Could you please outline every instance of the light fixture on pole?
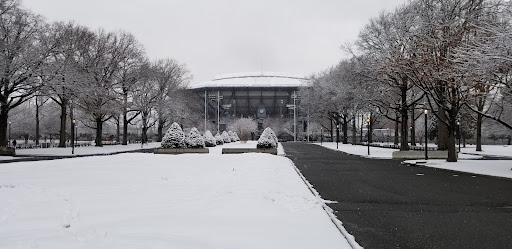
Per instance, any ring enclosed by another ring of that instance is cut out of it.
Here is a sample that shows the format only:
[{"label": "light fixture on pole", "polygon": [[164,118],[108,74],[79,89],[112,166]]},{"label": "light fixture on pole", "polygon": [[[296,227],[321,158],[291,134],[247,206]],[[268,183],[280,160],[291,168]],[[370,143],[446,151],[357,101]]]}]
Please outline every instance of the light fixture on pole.
[{"label": "light fixture on pole", "polygon": [[294,104],[293,102],[294,118],[294,142],[296,142],[296,125],[297,127],[296,120],[296,100],[297,96],[295,90],[294,93],[293,98]]},{"label": "light fixture on pole", "polygon": [[203,92],[205,93],[204,100],[205,109],[204,118],[204,132],[206,132],[207,128],[207,91]]},{"label": "light fixture on pole", "polygon": [[75,135],[76,135],[74,131],[75,131],[76,120],[74,119],[72,120],[73,128],[72,126],[73,132],[74,133],[71,140],[72,146],[72,154],[74,154],[75,142]]},{"label": "light fixture on pole", "polygon": [[336,143],[337,147],[336,147],[338,150],[339,138],[339,124],[337,124],[336,127],[337,131],[336,132]]},{"label": "light fixture on pole", "polygon": [[367,141],[368,139],[367,143],[368,155],[370,155],[370,131],[371,133],[370,126],[370,121],[372,120],[368,119],[366,121],[368,125],[367,128],[368,137]]},{"label": "light fixture on pole", "polygon": [[424,121],[425,139],[425,160],[428,160],[428,137],[427,122],[428,110],[426,105],[425,104],[424,111],[424,117],[425,117]]}]

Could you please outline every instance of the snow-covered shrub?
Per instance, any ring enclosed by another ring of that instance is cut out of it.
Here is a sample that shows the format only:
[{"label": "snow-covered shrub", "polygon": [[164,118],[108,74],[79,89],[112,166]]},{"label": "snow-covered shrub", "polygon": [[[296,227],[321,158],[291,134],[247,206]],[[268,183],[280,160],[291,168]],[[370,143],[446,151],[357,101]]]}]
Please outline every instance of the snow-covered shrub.
[{"label": "snow-covered shrub", "polygon": [[169,127],[169,128],[166,133],[162,140],[161,145],[162,148],[186,148],[185,141],[185,136],[183,131],[179,125],[175,122]]},{"label": "snow-covered shrub", "polygon": [[277,146],[277,140],[274,138],[275,136],[272,130],[271,129],[267,127],[263,132],[258,140],[257,147],[258,148],[276,148]]},{"label": "snow-covered shrub", "polygon": [[230,143],[231,141],[231,140],[227,132],[225,131],[223,131],[221,135],[223,139],[223,142],[226,143]]},{"label": "snow-covered shrub", "polygon": [[193,127],[190,131],[188,135],[185,140],[186,144],[188,148],[204,148],[205,146],[205,142],[203,137],[200,133],[197,128]]},{"label": "snow-covered shrub", "polygon": [[237,142],[234,132],[230,131],[228,131],[228,135],[230,139],[231,142]]},{"label": "snow-covered shrub", "polygon": [[278,139],[277,137],[273,131],[270,127],[268,127],[264,130],[267,130],[270,135],[274,140],[276,144],[276,147],[278,143]]},{"label": "snow-covered shrub", "polygon": [[239,137],[239,140],[243,142],[244,143],[248,141],[251,136],[251,133],[257,130],[257,123],[251,119],[247,118],[241,118],[232,124],[231,129],[237,133]]},{"label": "snow-covered shrub", "polygon": [[204,135],[204,140],[206,148],[207,147],[215,147],[217,143],[215,138],[209,130],[207,130]]},{"label": "snow-covered shrub", "polygon": [[240,139],[237,133],[235,132],[233,132],[235,138],[235,142],[236,140],[237,142],[241,140]]},{"label": "snow-covered shrub", "polygon": [[224,143],[223,137],[218,133],[215,135],[216,143],[218,145],[223,145]]}]

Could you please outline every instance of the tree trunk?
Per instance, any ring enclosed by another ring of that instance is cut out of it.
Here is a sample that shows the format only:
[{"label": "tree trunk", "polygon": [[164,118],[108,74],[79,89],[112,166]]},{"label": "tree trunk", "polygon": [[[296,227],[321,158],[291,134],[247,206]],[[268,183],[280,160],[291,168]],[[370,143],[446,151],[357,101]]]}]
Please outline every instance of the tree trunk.
[{"label": "tree trunk", "polygon": [[348,125],[349,121],[347,119],[347,114],[344,114],[343,119],[342,127],[343,133],[343,144],[348,144]]},{"label": "tree trunk", "polygon": [[331,120],[330,125],[331,130],[330,128],[331,140],[331,142],[334,142],[334,139],[333,134],[334,136],[333,131],[333,120],[334,119],[330,118],[330,122]]},{"label": "tree trunk", "polygon": [[411,121],[411,135],[410,133],[411,141],[411,146],[416,146],[416,139],[415,122],[415,110],[413,106],[412,110]]},{"label": "tree trunk", "polygon": [[62,99],[60,107],[61,107],[60,123],[59,142],[59,146],[57,147],[66,147],[66,132],[67,106],[68,102],[66,99]]},{"label": "tree trunk", "polygon": [[476,151],[482,151],[482,121],[483,117],[481,114],[477,113],[476,130]]},{"label": "tree trunk", "polygon": [[[70,145],[75,143],[75,127],[76,123],[74,123],[73,124],[74,117],[73,106],[71,106],[70,111],[70,134],[71,138],[70,141],[71,141]],[[76,120],[74,121],[76,122]]]},{"label": "tree trunk", "polygon": [[399,122],[398,116],[395,121],[395,125],[394,138],[394,144],[397,145],[399,144],[399,126],[400,120]]},{"label": "tree trunk", "polygon": [[438,127],[437,142],[438,150],[448,150],[449,148],[449,130],[447,126],[443,121],[444,119],[444,121],[448,120],[446,114],[444,107],[440,106],[439,105],[438,117],[439,115],[438,123]]},{"label": "tree trunk", "polygon": [[457,155],[455,137],[455,130],[454,128],[456,124],[455,125],[455,121],[450,121],[450,126],[448,130],[448,134],[449,133],[447,141],[448,145],[448,155],[447,162],[457,162]]},{"label": "tree trunk", "polygon": [[[160,119],[158,120],[157,135],[157,142],[161,142],[163,137],[163,130],[164,122]],[[205,130],[206,132],[206,128],[205,126]]]},{"label": "tree trunk", "polygon": [[409,128],[408,125],[409,110],[407,106],[407,88],[405,87],[401,87],[401,106],[400,110],[401,120],[402,127],[401,125],[400,144],[400,151],[407,151],[409,150],[408,139],[409,138],[408,133]]},{"label": "tree trunk", "polygon": [[357,118],[353,117],[352,122],[352,144],[355,145],[357,141],[356,142],[357,136],[356,132],[357,133],[356,123],[356,119]]},{"label": "tree trunk", "polygon": [[128,125],[129,123],[127,119],[127,114],[125,111],[123,114],[123,130],[122,145],[127,145],[128,143],[128,138],[127,140],[128,134]]},{"label": "tree trunk", "polygon": [[7,142],[8,136],[7,138],[8,126],[8,115],[9,109],[7,106],[7,105],[2,104],[0,111],[0,147],[7,147],[8,143]]},{"label": "tree trunk", "polygon": [[364,118],[361,114],[361,119],[360,134],[360,142],[362,145],[363,141],[363,130]]},{"label": "tree trunk", "polygon": [[35,141],[37,147],[39,145],[40,127],[39,109],[38,97],[36,97],[36,119],[35,136]]},{"label": "tree trunk", "polygon": [[95,142],[97,147],[102,147],[102,126],[103,124],[101,116],[100,118],[96,118],[96,135]]},{"label": "tree trunk", "polygon": [[116,121],[116,143],[119,143],[121,139],[120,132],[121,121],[118,115]]},{"label": "tree trunk", "polygon": [[373,125],[374,121],[373,119],[374,117],[371,112],[370,115],[370,120],[368,128],[368,143],[372,143],[373,141]]}]

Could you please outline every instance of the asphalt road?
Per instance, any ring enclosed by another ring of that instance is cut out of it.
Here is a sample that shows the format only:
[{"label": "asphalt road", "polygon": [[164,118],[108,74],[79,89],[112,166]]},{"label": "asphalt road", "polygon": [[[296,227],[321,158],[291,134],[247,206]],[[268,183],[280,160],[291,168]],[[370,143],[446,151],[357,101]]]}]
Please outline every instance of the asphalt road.
[{"label": "asphalt road", "polygon": [[368,159],[331,150],[315,145],[303,143],[283,143],[286,154],[324,199],[339,202],[335,204],[329,204],[348,232],[355,236],[356,241],[366,248],[512,248],[512,180],[508,180],[457,173],[434,169],[401,165],[399,160]]}]

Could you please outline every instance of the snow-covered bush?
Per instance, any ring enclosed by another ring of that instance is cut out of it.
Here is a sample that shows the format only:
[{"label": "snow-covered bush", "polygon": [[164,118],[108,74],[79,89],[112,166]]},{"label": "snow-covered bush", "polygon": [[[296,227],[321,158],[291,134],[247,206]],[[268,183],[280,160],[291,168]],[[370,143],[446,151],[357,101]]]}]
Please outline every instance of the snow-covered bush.
[{"label": "snow-covered bush", "polygon": [[197,128],[193,127],[190,131],[188,135],[185,140],[186,144],[188,148],[204,148],[205,146],[205,142],[203,137],[200,133]]},{"label": "snow-covered bush", "polygon": [[215,135],[216,143],[218,145],[223,145],[224,143],[223,137],[218,133]]},{"label": "snow-covered bush", "polygon": [[221,135],[224,143],[230,143],[231,141],[231,140],[227,132],[225,131],[223,131]]},{"label": "snow-covered bush", "polygon": [[275,137],[275,135],[271,129],[267,127],[263,132],[258,140],[257,147],[258,148],[276,148],[277,146],[277,138],[273,138]]},{"label": "snow-covered bush", "polygon": [[234,122],[231,126],[231,130],[232,130],[237,133],[238,137],[239,135],[239,140],[243,142],[244,143],[248,141],[251,136],[251,133],[257,130],[257,123],[251,119],[247,118],[242,118]]},{"label": "snow-covered bush", "polygon": [[277,137],[273,131],[270,127],[268,127],[264,130],[268,130],[268,132],[270,135],[274,140],[276,144],[276,147],[278,143],[278,139]]},{"label": "snow-covered bush", "polygon": [[235,136],[234,132],[230,131],[228,131],[228,135],[230,139],[231,142],[237,142],[237,140]]},{"label": "snow-covered bush", "polygon": [[185,136],[183,131],[179,125],[175,122],[169,127],[169,128],[166,133],[162,140],[161,145],[162,148],[186,148],[185,141]]},{"label": "snow-covered bush", "polygon": [[204,135],[204,140],[206,148],[207,147],[215,147],[217,143],[215,138],[209,130],[207,130]]},{"label": "snow-covered bush", "polygon": [[240,139],[237,133],[235,132],[233,132],[235,138],[235,142],[236,140],[237,142],[241,140]]}]

